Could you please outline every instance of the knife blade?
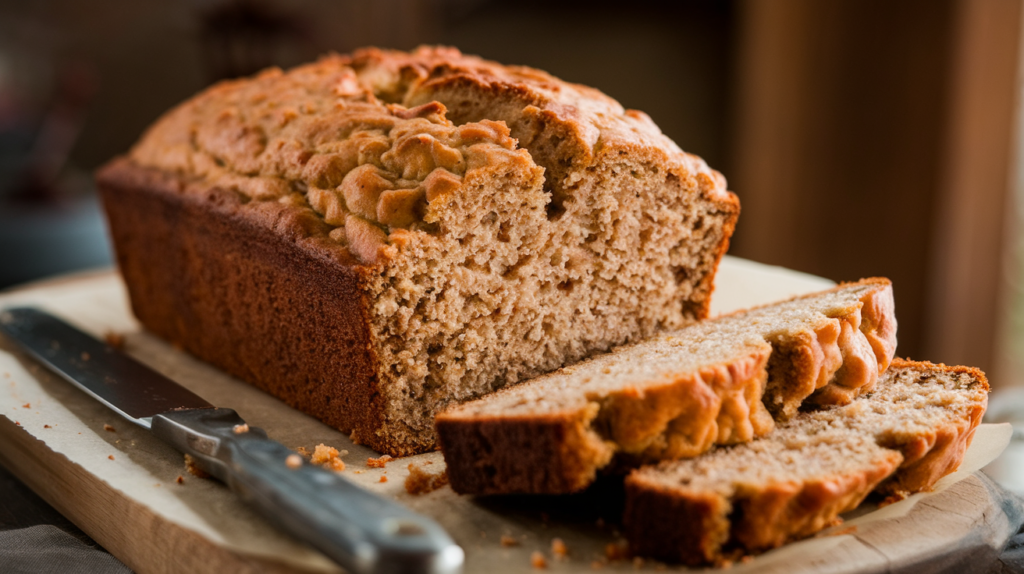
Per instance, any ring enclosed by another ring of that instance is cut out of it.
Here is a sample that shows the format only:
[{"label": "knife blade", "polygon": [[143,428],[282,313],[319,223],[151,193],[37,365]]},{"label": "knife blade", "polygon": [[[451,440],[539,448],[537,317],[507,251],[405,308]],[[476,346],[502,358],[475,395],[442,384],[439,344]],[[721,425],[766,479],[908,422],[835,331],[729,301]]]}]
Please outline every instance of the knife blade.
[{"label": "knife blade", "polygon": [[200,467],[222,481],[279,528],[312,545],[353,574],[414,573],[444,574],[461,572],[464,554],[439,524],[392,501],[365,490],[336,473],[310,464],[286,447],[268,438],[264,430],[250,426],[232,409],[216,407],[170,379],[46,312],[28,306],[0,310],[0,330],[46,367],[130,421],[149,430],[153,435],[194,458]]}]

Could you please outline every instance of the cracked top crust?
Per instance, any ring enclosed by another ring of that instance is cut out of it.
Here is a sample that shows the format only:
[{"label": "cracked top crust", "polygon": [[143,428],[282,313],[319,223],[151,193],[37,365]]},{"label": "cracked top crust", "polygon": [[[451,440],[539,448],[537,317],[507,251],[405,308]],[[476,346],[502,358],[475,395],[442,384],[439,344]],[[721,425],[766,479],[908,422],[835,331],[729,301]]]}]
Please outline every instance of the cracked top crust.
[{"label": "cracked top crust", "polygon": [[275,201],[315,211],[331,228],[330,238],[346,246],[363,264],[377,263],[395,228],[436,233],[440,212],[476,172],[500,166],[518,170],[545,169],[545,190],[551,195],[549,209],[557,209],[589,167],[607,158],[628,154],[657,165],[718,201],[736,202],[725,189],[725,179],[695,156],[682,152],[644,113],[627,109],[595,89],[568,83],[532,68],[500,65],[447,48],[422,47],[410,53],[365,49],[348,56],[332,55],[288,71],[269,69],[251,78],[221,82],[163,115],[131,151],[130,159],[138,165],[166,170],[240,193],[244,201]]}]

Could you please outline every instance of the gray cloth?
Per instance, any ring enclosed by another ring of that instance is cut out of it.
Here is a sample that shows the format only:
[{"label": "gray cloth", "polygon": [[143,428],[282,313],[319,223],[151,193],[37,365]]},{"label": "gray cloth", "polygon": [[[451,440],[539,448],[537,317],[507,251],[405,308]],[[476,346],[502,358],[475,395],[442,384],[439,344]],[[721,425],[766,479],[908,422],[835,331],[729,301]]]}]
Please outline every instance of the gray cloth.
[{"label": "gray cloth", "polygon": [[49,525],[38,525],[14,530],[0,531],[0,570],[5,574],[60,574],[73,572],[77,574],[132,574],[131,570],[111,555],[99,547],[91,547],[55,526]]}]

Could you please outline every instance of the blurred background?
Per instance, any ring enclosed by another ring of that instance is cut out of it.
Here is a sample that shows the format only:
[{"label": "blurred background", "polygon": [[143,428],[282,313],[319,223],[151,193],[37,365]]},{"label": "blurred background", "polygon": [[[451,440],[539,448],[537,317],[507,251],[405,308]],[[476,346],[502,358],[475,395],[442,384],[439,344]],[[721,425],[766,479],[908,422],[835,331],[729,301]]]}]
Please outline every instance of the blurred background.
[{"label": "blurred background", "polygon": [[568,80],[596,86],[629,107],[647,111],[669,136],[725,174],[744,206],[731,254],[843,281],[881,274],[895,281],[901,355],[983,367],[998,388],[1024,387],[1024,233],[1021,196],[1020,105],[1022,6],[1021,0],[780,0],[612,1],[385,0],[358,2],[334,0],[52,0],[0,3],[0,288],[67,271],[110,265],[111,258],[90,175],[100,164],[130,148],[143,129],[165,110],[212,83],[274,65],[289,67],[330,51],[346,52],[366,44],[407,50],[423,43],[446,44],[505,63],[536,66]]}]

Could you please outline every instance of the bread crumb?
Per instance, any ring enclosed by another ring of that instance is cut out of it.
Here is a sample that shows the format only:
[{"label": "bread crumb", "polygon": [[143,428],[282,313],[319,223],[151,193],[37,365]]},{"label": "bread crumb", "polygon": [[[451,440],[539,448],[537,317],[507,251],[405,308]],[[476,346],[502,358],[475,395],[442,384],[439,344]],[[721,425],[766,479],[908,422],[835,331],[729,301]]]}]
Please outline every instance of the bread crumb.
[{"label": "bread crumb", "polygon": [[80,356],[81,360],[84,361],[89,361],[91,357],[90,357],[89,353],[86,352],[82,352]]},{"label": "bread crumb", "polygon": [[380,483],[385,483],[388,481],[388,477],[386,475],[382,475],[379,480]]},{"label": "bread crumb", "polygon": [[409,494],[418,495],[428,493],[447,485],[449,481],[447,473],[445,469],[438,473],[431,473],[424,470],[422,465],[408,464],[409,475],[405,479],[405,489]]},{"label": "bread crumb", "polygon": [[14,424],[17,426],[21,426],[21,423],[18,421],[14,421]]},{"label": "bread crumb", "polygon": [[184,458],[186,471],[194,476],[198,478],[207,478],[211,475],[198,466],[198,465],[194,458],[188,454],[184,454]]},{"label": "bread crumb", "polygon": [[562,539],[558,538],[554,538],[551,543],[551,548],[553,556],[557,559],[565,559],[568,555],[568,549],[566,545]]},{"label": "bread crumb", "polygon": [[543,554],[538,551],[534,551],[531,555],[531,564],[533,568],[538,569],[547,569],[547,561]]},{"label": "bread crumb", "polygon": [[629,551],[628,542],[624,541],[621,541],[607,544],[605,548],[605,555],[609,561],[621,561],[629,558]]},{"label": "bread crumb", "polygon": [[901,501],[906,498],[906,494],[898,493],[887,497],[878,504],[878,509],[895,503]]},{"label": "bread crumb", "polygon": [[308,459],[311,457],[311,453],[305,447],[301,446],[294,449],[298,454],[299,454],[305,458]]},{"label": "bread crumb", "polygon": [[51,425],[45,424],[43,426],[44,429],[47,429],[52,428]]},{"label": "bread crumb", "polygon": [[125,341],[124,335],[113,331],[107,331],[104,336],[104,340],[107,345],[115,349],[119,350],[123,349]]},{"label": "bread crumb", "polygon": [[108,424],[104,424],[103,427],[104,430],[110,432],[116,432],[116,430],[114,426]]},{"label": "bread crumb", "polygon": [[183,484],[185,481],[183,476],[181,475],[179,475],[176,479],[176,483],[179,484]]},{"label": "bread crumb", "polygon": [[502,535],[500,538],[500,542],[501,546],[506,547],[513,547],[519,545],[519,541],[512,536],[508,535]]},{"label": "bread crumb", "polygon": [[310,457],[310,462],[321,466],[324,468],[337,472],[344,471],[346,467],[345,463],[339,457],[347,453],[347,451],[340,451],[337,449],[321,443],[315,447],[314,451]]},{"label": "bread crumb", "polygon": [[[751,555],[745,555],[740,558],[740,562],[744,564],[747,564],[753,561],[754,557]],[[856,526],[855,526],[851,528],[856,528]]]},{"label": "bread crumb", "polygon": [[303,462],[303,458],[297,454],[291,454],[286,457],[285,462],[286,466],[291,469],[297,469],[301,467]]},{"label": "bread crumb", "polygon": [[373,468],[385,468],[387,463],[393,459],[390,455],[383,455],[378,458],[367,458],[367,466]]},{"label": "bread crumb", "polygon": [[361,474],[365,471],[361,470],[355,470],[354,473],[357,474]]},{"label": "bread crumb", "polygon": [[243,423],[234,426],[232,430],[235,434],[239,434],[248,433],[250,429],[248,423]]},{"label": "bread crumb", "polygon": [[22,405],[22,408],[29,409],[31,408],[31,404],[29,403],[24,403],[26,404]]},{"label": "bread crumb", "polygon": [[114,455],[108,455],[108,459],[111,460],[115,460],[115,459]]}]

